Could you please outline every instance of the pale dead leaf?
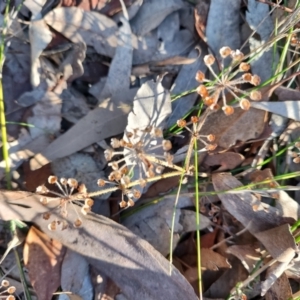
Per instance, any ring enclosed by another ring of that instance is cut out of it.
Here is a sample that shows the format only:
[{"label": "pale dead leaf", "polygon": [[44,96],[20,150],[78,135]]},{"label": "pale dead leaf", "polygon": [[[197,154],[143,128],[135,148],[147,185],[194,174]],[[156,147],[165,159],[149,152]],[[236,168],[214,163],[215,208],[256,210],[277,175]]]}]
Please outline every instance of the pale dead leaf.
[{"label": "pale dead leaf", "polygon": [[52,40],[52,35],[48,27],[43,19],[40,20],[32,21],[29,26],[29,36],[31,47],[31,83],[33,87],[37,87],[40,83],[40,76],[41,70],[39,70],[41,67],[40,63],[39,58],[43,51]]},{"label": "pale dead leaf", "polygon": [[219,51],[223,46],[228,46],[232,49],[239,49],[241,43],[240,34],[240,10],[241,0],[211,0],[207,19],[206,34],[208,44],[217,56],[220,59]]},{"label": "pale dead leaf", "polygon": [[[63,291],[67,292],[71,292],[81,299],[85,300],[92,299],[93,295],[93,288],[90,277],[89,272],[89,265],[85,258],[77,253],[67,249],[67,250],[62,263],[61,274],[61,287]],[[59,299],[62,300],[60,296]]]},{"label": "pale dead leaf", "polygon": [[[140,208],[121,223],[133,232],[147,241],[156,249],[165,256],[170,252],[170,245],[171,227],[174,208],[175,196],[166,196],[160,202],[148,206],[144,208]],[[197,230],[196,221],[196,216],[195,212],[184,210],[181,208],[186,207],[194,206],[193,200],[188,197],[180,197],[176,210],[174,231],[173,236],[174,241],[172,246],[174,250],[182,234],[189,231]],[[200,230],[204,229],[211,225],[211,222],[206,216],[200,215]]]},{"label": "pale dead leaf", "polygon": [[216,171],[232,170],[233,169],[240,165],[244,160],[244,156],[238,153],[232,152],[224,152],[226,153],[221,153],[217,154],[207,155],[202,163],[206,166],[212,167],[215,166],[220,166]]},{"label": "pale dead leaf", "polygon": [[33,125],[33,127],[29,127],[30,134],[33,139],[41,135],[45,134],[45,132],[54,134],[60,130],[61,114],[62,101],[55,93],[48,91],[41,100],[37,103],[35,105],[32,109],[32,113],[33,115],[27,118],[27,122]]},{"label": "pale dead leaf", "polygon": [[132,63],[133,47],[132,48],[131,30],[129,22],[125,18],[121,18],[122,25],[119,29],[118,34],[118,45],[116,51],[109,69],[108,76],[104,86],[98,99],[100,101],[112,96],[116,95],[119,93],[123,93],[129,89],[130,83],[130,79]]},{"label": "pale dead leaf", "polygon": [[231,268],[231,266],[226,258],[210,249],[202,248],[201,249],[201,267],[205,269],[203,270],[208,270],[217,271],[221,268],[225,268],[226,269]]},{"label": "pale dead leaf", "polygon": [[66,250],[64,246],[59,242],[50,238],[44,233],[32,226],[27,235],[24,247],[24,263],[28,271],[31,283],[37,293],[38,299],[45,300],[51,299],[53,294],[60,285],[60,280],[61,264]]},{"label": "pale dead leaf", "polygon": [[[181,300],[183,299],[194,300],[198,299],[190,285],[186,280],[174,267],[169,274],[170,265],[167,259],[166,259],[144,240],[140,238],[124,227],[105,217],[91,213],[87,217],[83,217],[83,226],[80,228],[74,228],[72,224],[77,215],[74,210],[68,211],[68,221],[69,227],[62,231],[48,231],[48,222],[41,217],[41,213],[47,212],[51,207],[55,207],[58,203],[54,201],[47,207],[43,206],[39,200],[39,196],[23,192],[12,192],[2,191],[0,195],[0,217],[4,220],[10,220],[14,218],[36,223],[43,230],[52,238],[61,242],[67,247],[85,257],[89,263],[109,277],[117,284],[127,298],[134,300],[147,299],[166,299]],[[94,250],[99,248],[99,252]]]},{"label": "pale dead leaf", "polygon": [[170,14],[175,11],[183,7],[183,2],[179,0],[162,0],[158,2],[149,0],[144,0],[143,4],[136,15],[131,21],[132,30],[137,36],[142,36],[154,29]]},{"label": "pale dead leaf", "polygon": [[292,119],[296,121],[300,121],[300,106],[299,101],[290,101],[286,100],[288,101],[264,102],[266,101],[258,102],[251,102],[251,107],[253,107],[260,110],[266,111],[277,114],[278,115]]},{"label": "pale dead leaf", "polygon": [[255,249],[257,245],[235,245],[228,247],[226,250],[226,252],[235,256],[239,259],[245,268],[250,274],[256,266],[258,261],[261,259],[261,254],[255,250]]},{"label": "pale dead leaf", "polygon": [[86,45],[93,46],[97,52],[97,53],[111,57],[114,56],[117,43],[117,26],[113,20],[105,16],[95,12],[85,11],[76,7],[60,7],[54,9],[45,16],[44,19],[47,24],[63,35],[74,43],[84,42]]}]

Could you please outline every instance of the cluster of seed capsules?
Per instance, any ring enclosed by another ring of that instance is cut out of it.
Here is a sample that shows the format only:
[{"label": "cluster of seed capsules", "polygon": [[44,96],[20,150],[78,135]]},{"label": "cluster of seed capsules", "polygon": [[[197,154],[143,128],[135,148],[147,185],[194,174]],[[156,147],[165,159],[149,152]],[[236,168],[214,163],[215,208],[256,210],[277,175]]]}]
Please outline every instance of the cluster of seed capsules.
[{"label": "cluster of seed capsules", "polygon": [[7,280],[2,280],[0,287],[0,299],[10,300],[14,300],[16,299],[14,295],[12,295],[16,292],[16,288],[13,286],[11,286],[9,281]]},{"label": "cluster of seed capsules", "polygon": [[300,162],[300,142],[296,142],[295,145],[295,146],[297,149],[297,151],[293,151],[291,154],[293,158],[293,162],[297,164],[299,164]]},{"label": "cluster of seed capsules", "polygon": [[[211,54],[204,56],[204,62],[214,79],[212,80],[206,78],[204,73],[200,71],[197,72],[196,79],[200,84],[197,89],[197,92],[203,100],[204,104],[213,110],[217,110],[220,108],[219,99],[222,98],[222,109],[226,115],[230,115],[234,113],[234,106],[226,104],[228,95],[239,101],[239,106],[244,110],[248,110],[251,106],[249,99],[256,101],[261,100],[261,93],[255,89],[249,92],[240,89],[239,86],[242,84],[248,83],[254,86],[258,86],[260,83],[260,76],[249,73],[250,67],[248,63],[242,61],[244,57],[243,53],[238,50],[232,50],[228,47],[222,47],[219,52],[222,59],[220,67],[221,71],[220,75],[217,75],[213,67],[216,61],[215,57]],[[231,63],[228,67],[224,68],[224,59],[229,57],[232,59]],[[238,73],[244,73],[241,75]]]}]

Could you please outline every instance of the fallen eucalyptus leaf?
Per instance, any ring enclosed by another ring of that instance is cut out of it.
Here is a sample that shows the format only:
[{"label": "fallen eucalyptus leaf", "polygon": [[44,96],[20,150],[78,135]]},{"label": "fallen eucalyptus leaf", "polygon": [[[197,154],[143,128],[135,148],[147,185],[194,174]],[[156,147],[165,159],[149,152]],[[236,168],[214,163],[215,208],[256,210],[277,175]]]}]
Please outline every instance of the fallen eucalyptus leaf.
[{"label": "fallen eucalyptus leaf", "polygon": [[[47,233],[52,238],[60,242],[68,248],[84,256],[91,265],[109,277],[117,284],[127,298],[134,300],[146,299],[151,300],[164,299],[183,300],[181,299],[196,300],[198,298],[190,285],[177,269],[171,266],[166,258],[165,258],[150,245],[146,242],[121,225],[103,216],[97,215],[92,213],[83,218],[83,226],[80,228],[74,228],[72,224],[77,217],[77,213],[72,209],[68,211],[67,221],[69,225],[67,229],[63,230],[48,231],[48,222],[43,219],[41,214],[47,212],[59,204],[59,200],[50,202],[48,207],[42,205],[39,200],[40,196],[23,192],[2,191],[0,195],[0,218],[3,220],[10,220],[15,218],[34,223]],[[170,267],[172,270],[170,276]]]}]

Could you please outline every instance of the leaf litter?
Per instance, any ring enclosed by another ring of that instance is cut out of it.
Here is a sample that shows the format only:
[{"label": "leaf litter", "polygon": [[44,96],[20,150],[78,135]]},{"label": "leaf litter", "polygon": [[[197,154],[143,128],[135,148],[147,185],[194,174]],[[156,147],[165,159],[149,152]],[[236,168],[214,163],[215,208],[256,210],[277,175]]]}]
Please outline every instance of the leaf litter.
[{"label": "leaf litter", "polygon": [[[31,226],[23,246],[19,243],[11,247],[4,243],[0,245],[3,262],[0,267],[10,282],[19,287],[16,277],[9,274],[10,249],[24,247],[24,263],[29,273],[29,282],[39,299],[49,299],[60,290],[59,299],[106,299],[254,299],[291,299],[299,293],[295,284],[299,278],[298,254],[299,186],[298,182],[300,154],[299,133],[299,86],[297,65],[299,61],[297,29],[300,9],[294,1],[289,1],[287,10],[282,3],[275,4],[259,1],[235,1],[199,0],[194,3],[179,0],[165,1],[132,1],[88,2],[62,1],[58,4],[52,1],[25,2],[18,9],[9,11],[9,21],[3,31],[6,36],[2,79],[8,133],[7,148],[9,152],[0,163],[0,219],[4,221],[15,219],[23,220]],[[10,164],[13,191],[7,191],[6,186],[7,160]],[[286,10],[287,14],[276,21],[278,9]],[[1,229],[1,241],[5,239],[5,229]],[[196,236],[200,232],[200,252]],[[168,256],[176,265],[169,265]],[[13,297],[20,295],[18,287]]]}]

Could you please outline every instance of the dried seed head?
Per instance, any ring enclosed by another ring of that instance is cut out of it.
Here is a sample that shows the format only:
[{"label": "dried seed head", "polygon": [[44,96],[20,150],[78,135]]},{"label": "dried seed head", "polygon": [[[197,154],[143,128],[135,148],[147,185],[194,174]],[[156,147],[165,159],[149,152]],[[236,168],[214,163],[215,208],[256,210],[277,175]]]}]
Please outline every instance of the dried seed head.
[{"label": "dried seed head", "polygon": [[212,151],[216,149],[217,148],[217,144],[208,144],[204,147],[209,151]]},{"label": "dried seed head", "polygon": [[127,207],[127,201],[126,203],[123,199],[119,204],[120,207],[123,208]]},{"label": "dried seed head", "polygon": [[236,50],[231,52],[231,56],[234,61],[239,61],[243,59],[244,58],[244,54],[239,50]]},{"label": "dried seed head", "polygon": [[11,295],[10,295],[6,297],[6,300],[15,300],[16,299],[15,296]]},{"label": "dried seed head", "polygon": [[256,90],[257,91],[251,91],[250,95],[250,99],[254,101],[258,101],[261,100],[262,96],[261,92]]},{"label": "dried seed head", "polygon": [[87,188],[85,184],[80,184],[78,188],[78,192],[82,194],[86,194],[87,192]]},{"label": "dried seed head", "polygon": [[49,176],[48,178],[48,182],[49,184],[53,184],[57,183],[58,179],[56,176]]},{"label": "dried seed head", "polygon": [[66,186],[68,182],[66,178],[60,178],[60,183],[65,186]]},{"label": "dried seed head", "polygon": [[113,167],[111,168],[115,171],[119,169],[119,167],[118,162],[112,162],[107,165],[111,167]]},{"label": "dried seed head", "polygon": [[203,102],[204,102],[205,105],[210,107],[211,106],[213,105],[215,101],[214,100],[212,97],[206,97]]},{"label": "dried seed head", "polygon": [[123,175],[126,175],[128,173],[128,169],[125,165],[123,166],[122,167],[120,170]]},{"label": "dried seed head", "polygon": [[40,194],[44,194],[49,192],[48,188],[47,188],[43,185],[39,186],[36,188],[36,193]]},{"label": "dried seed head", "polygon": [[215,60],[214,56],[210,54],[209,55],[205,55],[204,58],[204,63],[208,66],[210,66],[214,64]]},{"label": "dried seed head", "polygon": [[48,224],[48,229],[51,231],[55,231],[57,228],[57,222],[56,221],[52,221],[52,222]]},{"label": "dried seed head", "polygon": [[141,187],[145,187],[147,183],[148,182],[144,179],[143,178],[139,179],[139,184]]},{"label": "dried seed head", "polygon": [[139,190],[133,189],[132,192],[133,192],[133,196],[135,199],[139,199],[141,196],[141,192]]},{"label": "dried seed head", "polygon": [[291,155],[293,158],[298,157],[298,153],[296,152],[292,152]]},{"label": "dried seed head", "polygon": [[231,106],[225,105],[227,106],[223,106],[222,109],[227,116],[228,116],[234,113],[234,108]]},{"label": "dried seed head", "polygon": [[200,81],[200,83],[204,81],[205,77],[205,75],[202,71],[198,71],[196,74],[195,78],[199,83]]},{"label": "dried seed head", "polygon": [[157,174],[162,174],[162,173],[164,169],[164,167],[162,166],[156,166],[155,171]]},{"label": "dried seed head", "polygon": [[90,206],[88,207],[92,207],[94,203],[94,200],[90,198],[86,198],[88,199],[85,199],[85,205]]},{"label": "dried seed head", "polygon": [[199,121],[199,117],[195,116],[192,116],[191,118],[191,122],[194,123],[198,123]]},{"label": "dried seed head", "polygon": [[42,197],[41,196],[40,201],[43,205],[47,205],[48,201],[48,198],[46,197]]},{"label": "dried seed head", "polygon": [[163,132],[161,128],[159,128],[155,127],[154,129],[153,127],[152,135],[155,137],[161,137],[159,138],[163,137]]},{"label": "dried seed head", "polygon": [[86,215],[91,211],[91,207],[87,205],[84,205],[81,209],[81,213],[84,215]]},{"label": "dried seed head", "polygon": [[207,89],[205,85],[201,85],[197,87],[196,92],[203,98],[205,98],[209,96],[208,90]]},{"label": "dried seed head", "polygon": [[162,143],[162,147],[164,151],[168,151],[172,149],[172,145],[171,141],[167,140],[163,140]]},{"label": "dried seed head", "polygon": [[114,151],[111,149],[106,149],[104,152],[105,159],[108,161],[110,161],[114,155]]},{"label": "dried seed head", "polygon": [[186,121],[182,119],[178,120],[177,121],[177,125],[178,127],[183,128],[186,126]]},{"label": "dried seed head", "polygon": [[216,111],[220,109],[220,105],[218,104],[213,104],[209,106],[210,109]]},{"label": "dried seed head", "polygon": [[106,182],[102,179],[98,179],[97,181],[97,185],[100,187],[101,187],[105,186]]},{"label": "dried seed head", "polygon": [[8,287],[10,284],[8,280],[2,280],[1,285],[1,287]]},{"label": "dried seed head", "polygon": [[128,185],[131,181],[130,177],[128,176],[123,176],[122,179],[122,183],[126,185]]},{"label": "dried seed head", "polygon": [[16,287],[15,286],[11,286],[7,289],[7,293],[11,294],[15,293],[16,289]]},{"label": "dried seed head", "polygon": [[253,86],[258,86],[260,84],[261,80],[259,76],[257,75],[253,75],[250,82],[251,82],[251,84],[255,85]]},{"label": "dried seed head", "polygon": [[77,180],[73,178],[69,178],[67,181],[68,184],[70,188],[77,188],[78,186],[78,181]]},{"label": "dried seed head", "polygon": [[232,51],[230,47],[226,46],[224,47],[222,47],[219,51],[220,54],[222,58],[224,58],[228,57],[231,53]]},{"label": "dried seed head", "polygon": [[252,78],[252,74],[250,73],[246,73],[242,75],[243,80],[246,82],[251,82]]},{"label": "dried seed head", "polygon": [[120,140],[115,138],[112,138],[111,141],[111,147],[113,148],[117,148],[121,147],[120,144]]},{"label": "dried seed head", "polygon": [[128,199],[127,205],[128,207],[132,207],[136,204],[135,203],[132,199]]},{"label": "dried seed head", "polygon": [[300,163],[300,157],[298,156],[294,158],[293,161],[293,162],[297,164]]},{"label": "dried seed head", "polygon": [[73,224],[73,226],[77,228],[81,226],[82,224],[82,220],[78,218],[77,218]]},{"label": "dried seed head", "polygon": [[244,98],[242,99],[241,99],[239,103],[241,108],[244,110],[249,110],[251,106],[250,101]]},{"label": "dried seed head", "polygon": [[149,168],[146,172],[146,176],[149,178],[155,177],[155,171],[154,173],[153,168]]},{"label": "dried seed head", "polygon": [[299,149],[300,147],[300,142],[296,142],[295,145],[295,147]]},{"label": "dried seed head", "polygon": [[51,215],[49,212],[44,212],[46,213],[42,213],[44,214],[42,215],[44,220],[49,220]]},{"label": "dried seed head", "polygon": [[250,69],[250,64],[243,62],[239,65],[239,70],[243,72],[248,72]]},{"label": "dried seed head", "polygon": [[209,142],[213,142],[215,139],[215,135],[211,134],[210,133],[207,137],[207,139]]},{"label": "dried seed head", "polygon": [[165,159],[169,166],[170,165],[171,165],[173,161],[174,157],[174,156],[169,153],[164,153]]},{"label": "dried seed head", "polygon": [[131,132],[126,132],[126,135],[129,139],[133,137],[135,135]]}]

